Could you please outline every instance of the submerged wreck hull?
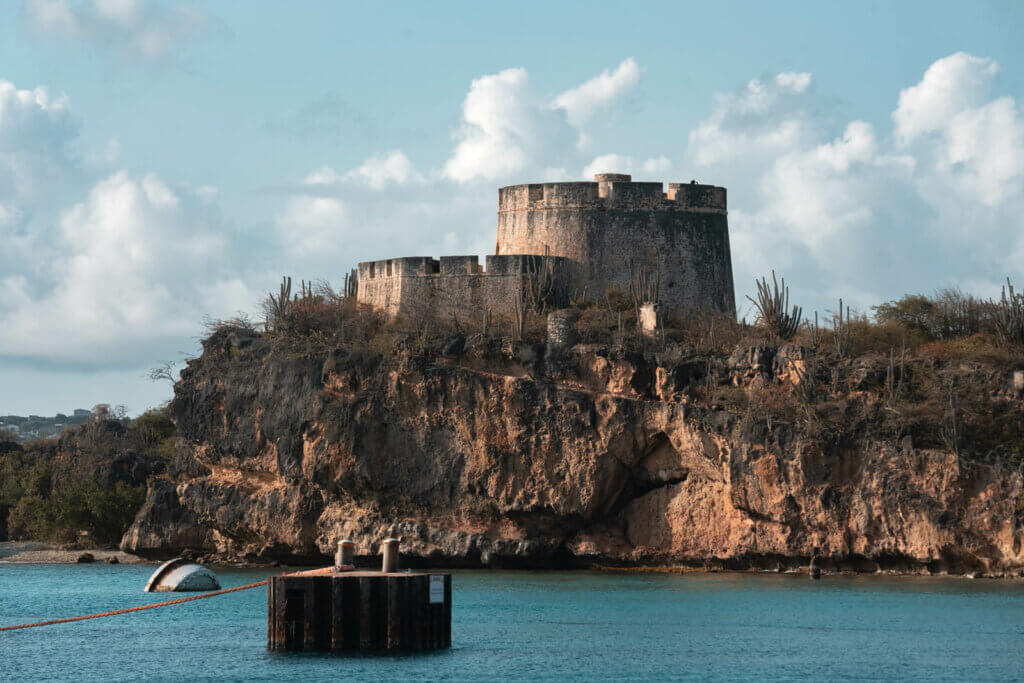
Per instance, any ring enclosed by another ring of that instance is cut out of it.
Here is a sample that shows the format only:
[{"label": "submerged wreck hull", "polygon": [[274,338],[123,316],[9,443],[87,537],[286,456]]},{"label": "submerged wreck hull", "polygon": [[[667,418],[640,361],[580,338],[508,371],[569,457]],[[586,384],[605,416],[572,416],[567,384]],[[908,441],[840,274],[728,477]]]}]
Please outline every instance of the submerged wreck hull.
[{"label": "submerged wreck hull", "polygon": [[150,578],[145,588],[146,592],[191,592],[219,590],[221,586],[214,572],[200,565],[179,557],[168,561],[161,565]]}]

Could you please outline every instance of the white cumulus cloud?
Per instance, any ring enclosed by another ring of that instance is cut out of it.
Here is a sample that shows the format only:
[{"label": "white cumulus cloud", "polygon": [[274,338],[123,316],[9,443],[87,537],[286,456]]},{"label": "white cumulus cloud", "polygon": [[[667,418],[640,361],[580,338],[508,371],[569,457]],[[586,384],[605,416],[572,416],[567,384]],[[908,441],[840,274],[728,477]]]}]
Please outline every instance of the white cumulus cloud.
[{"label": "white cumulus cloud", "polygon": [[36,260],[50,264],[43,278],[31,267],[0,278],[0,287],[7,295],[0,306],[0,324],[6,332],[0,339],[0,356],[80,363],[129,363],[148,353],[146,345],[194,333],[197,319],[205,314],[228,315],[239,308],[250,308],[256,298],[239,281],[231,255],[230,233],[202,209],[197,198],[179,194],[156,175],[137,177],[120,171],[96,183],[85,200],[66,210],[58,221],[57,238]]},{"label": "white cumulus cloud", "polygon": [[8,211],[14,211],[18,205],[44,199],[52,200],[56,184],[63,183],[72,172],[76,163],[67,147],[78,133],[78,124],[70,109],[68,100],[65,96],[52,97],[46,88],[19,89],[11,82],[0,79],[0,205],[8,205]]},{"label": "white cumulus cloud", "polygon": [[344,203],[341,199],[303,194],[289,198],[276,220],[275,225],[284,248],[293,255],[299,257],[310,257],[340,248],[344,243],[346,224],[346,212]]},{"label": "white cumulus cloud", "polygon": [[178,3],[161,3],[145,0],[95,0],[73,3],[68,0],[27,0],[24,5],[24,14],[30,26],[41,35],[92,42],[117,48],[144,59],[162,59],[174,53],[181,45],[202,35],[211,27],[211,16],[204,10],[195,6]]},{"label": "white cumulus cloud", "polygon": [[583,83],[560,94],[553,99],[552,106],[564,110],[570,123],[578,128],[582,128],[596,113],[637,85],[640,79],[641,66],[631,57],[622,61],[615,70],[607,70]]},{"label": "white cumulus cloud", "polygon": [[393,150],[382,154],[375,154],[359,166],[345,173],[339,173],[329,166],[321,166],[306,177],[305,182],[311,185],[330,185],[350,183],[367,187],[374,190],[380,190],[386,187],[425,182],[425,178],[416,168],[412,161],[401,150]]},{"label": "white cumulus cloud", "polygon": [[566,159],[578,159],[579,148],[589,139],[584,127],[600,111],[606,111],[638,82],[642,70],[633,58],[626,58],[615,70],[607,70],[577,86],[566,90],[548,102],[535,92],[525,69],[515,68],[474,79],[463,104],[462,122],[456,133],[456,147],[442,170],[443,177],[462,183],[477,179],[494,180],[520,178],[524,181],[526,172],[533,178],[562,179]]},{"label": "white cumulus cloud", "polygon": [[987,284],[991,289],[978,294],[995,295],[1003,275],[1024,279],[1020,258],[1024,251],[1024,125],[1020,104],[1010,97],[992,97],[998,63],[959,52],[932,63],[919,82],[894,94],[893,134],[880,134],[866,121],[849,121],[838,134],[828,132],[837,123],[819,112],[827,110],[810,90],[811,75],[784,75],[752,81],[740,93],[720,95],[710,115],[691,132],[688,158],[712,181],[729,187],[731,237],[738,293],[751,289],[753,279],[775,267],[785,272],[797,298],[811,308],[825,309],[840,296],[864,309],[882,300],[949,285]]},{"label": "white cumulus cloud", "polygon": [[451,179],[462,182],[479,177],[490,179],[517,172],[526,167],[538,143],[542,127],[539,121],[540,104],[532,91],[526,69],[516,68],[474,79],[463,104],[463,123],[457,135],[458,143],[453,154],[444,167],[444,174]]},{"label": "white cumulus cloud", "polygon": [[760,162],[820,138],[820,125],[807,109],[807,93],[812,78],[810,73],[787,73],[779,74],[771,80],[753,79],[738,93],[717,95],[712,114],[689,133],[689,155],[696,166],[707,166],[744,159],[754,162]]},{"label": "white cumulus cloud", "polygon": [[935,61],[927,70],[919,84],[901,90],[897,108],[892,114],[897,138],[903,142],[910,141],[920,134],[940,130],[959,112],[978,106],[987,100],[992,88],[992,79],[999,70],[999,65],[991,59],[978,57],[962,52]]}]

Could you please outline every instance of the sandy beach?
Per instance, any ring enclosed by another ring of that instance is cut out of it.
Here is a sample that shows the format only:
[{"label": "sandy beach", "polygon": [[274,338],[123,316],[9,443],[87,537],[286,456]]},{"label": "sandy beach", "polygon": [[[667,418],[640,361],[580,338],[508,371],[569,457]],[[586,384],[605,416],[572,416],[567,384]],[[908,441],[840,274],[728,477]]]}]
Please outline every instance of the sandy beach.
[{"label": "sandy beach", "polygon": [[90,553],[96,562],[108,562],[114,557],[118,563],[129,564],[147,563],[147,561],[137,556],[114,549],[95,549],[91,548],[73,549],[66,549],[50,544],[29,541],[25,542],[9,541],[0,543],[0,563],[76,564],[84,553]]}]

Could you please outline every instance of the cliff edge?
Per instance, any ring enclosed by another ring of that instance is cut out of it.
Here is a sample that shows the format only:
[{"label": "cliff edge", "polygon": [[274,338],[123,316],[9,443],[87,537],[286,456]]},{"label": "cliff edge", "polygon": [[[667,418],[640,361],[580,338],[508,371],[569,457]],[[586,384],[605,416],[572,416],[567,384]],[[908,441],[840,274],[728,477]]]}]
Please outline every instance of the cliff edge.
[{"label": "cliff edge", "polygon": [[[284,353],[259,333],[223,329],[204,341],[202,354],[184,369],[169,410],[180,437],[167,474],[151,480],[146,502],[120,544],[125,551],[154,557],[193,551],[243,561],[324,561],[340,538],[352,538],[363,555],[374,554],[383,537],[399,535],[410,563],[450,566],[688,565],[723,568],[790,568],[805,564],[816,547],[832,568],[1017,575],[1024,566],[1022,551],[1022,478],[1016,463],[964,451],[941,440],[944,423],[908,408],[893,409],[884,392],[892,392],[892,359],[873,357],[824,362],[802,346],[741,345],[728,357],[678,348],[656,353],[582,344],[556,354],[542,346],[472,336],[451,338],[430,353],[403,345],[388,353],[340,348],[324,352]],[[1021,403],[1008,374],[984,366],[931,360],[899,367],[909,386],[935,373],[980,387],[1005,420],[1020,422]]]}]

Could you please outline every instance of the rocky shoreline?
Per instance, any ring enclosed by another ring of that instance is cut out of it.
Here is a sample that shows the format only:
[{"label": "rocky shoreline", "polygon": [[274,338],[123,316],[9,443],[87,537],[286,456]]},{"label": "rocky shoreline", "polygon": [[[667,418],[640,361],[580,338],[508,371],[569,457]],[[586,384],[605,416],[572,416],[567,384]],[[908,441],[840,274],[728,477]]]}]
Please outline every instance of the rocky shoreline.
[{"label": "rocky shoreline", "polygon": [[[69,549],[47,543],[0,541],[0,565],[7,564],[158,564],[160,560],[150,559],[108,548],[91,548]],[[753,567],[733,568],[712,564],[652,565],[597,565],[582,567],[546,568],[555,571],[583,569],[608,573],[635,574],[695,574],[728,573],[779,574],[794,576],[809,576],[807,565],[784,565],[780,563],[773,569]],[[924,567],[915,570],[890,568],[870,570],[862,566],[845,566],[834,562],[823,567],[822,576],[829,577],[911,576],[916,577],[1018,580],[1024,579],[1024,573],[1018,571],[998,573],[973,572],[963,573],[933,572]],[[200,558],[200,564],[217,567],[250,568],[324,566],[330,564],[330,558],[324,557],[322,562],[313,562],[308,564],[284,565],[279,562],[242,562],[222,563],[214,558]],[[358,565],[368,567],[376,567],[376,558],[360,557]],[[84,554],[93,558],[84,562],[80,559]],[[445,563],[432,568],[449,568]],[[519,571],[515,569],[501,569],[505,571]],[[426,566],[422,561],[414,564]],[[529,571],[534,569],[524,568],[520,571]],[[489,571],[478,566],[477,570]]]},{"label": "rocky shoreline", "polygon": [[80,564],[91,563],[124,564],[146,564],[154,562],[118,549],[100,548],[79,548],[71,549],[52,544],[22,541],[0,542],[0,564]]}]

